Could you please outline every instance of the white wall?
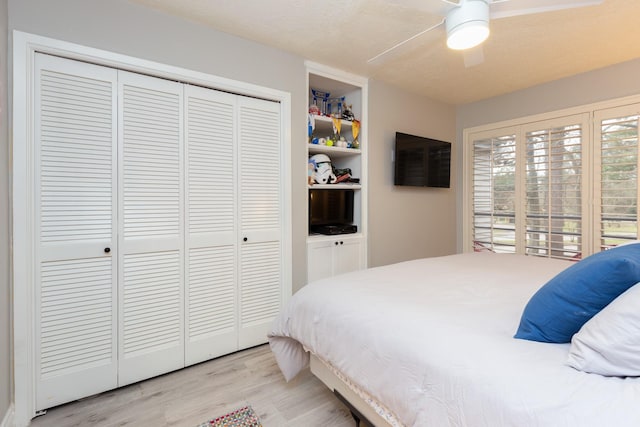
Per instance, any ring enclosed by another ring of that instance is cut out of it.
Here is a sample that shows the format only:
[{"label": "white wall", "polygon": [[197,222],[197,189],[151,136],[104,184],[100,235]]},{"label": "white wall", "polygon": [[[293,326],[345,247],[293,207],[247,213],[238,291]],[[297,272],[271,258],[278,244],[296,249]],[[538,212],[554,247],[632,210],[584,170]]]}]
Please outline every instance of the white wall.
[{"label": "white wall", "polygon": [[[562,109],[628,96],[640,94],[640,58],[631,61],[561,79],[504,95],[461,106],[457,110],[457,139],[461,154],[463,129]],[[460,187],[458,194],[458,204],[457,217],[460,231],[462,222],[462,155],[458,159],[458,180]],[[462,248],[461,231],[458,237],[458,251]]]},{"label": "white wall", "polygon": [[455,210],[457,186],[456,177],[456,155],[454,143],[450,189],[434,188],[400,187],[393,186],[393,169],[392,156],[396,131],[452,142],[455,137],[455,107],[402,91],[382,82],[371,80],[369,90],[369,189],[369,266],[377,266],[412,259],[451,254],[455,252],[456,233]]},{"label": "white wall", "polygon": [[10,183],[9,160],[9,146],[8,141],[9,125],[7,127],[8,85],[7,26],[7,0],[0,0],[0,424],[12,403],[12,368],[11,309],[10,264],[9,260],[10,246],[9,230],[10,226],[9,211],[9,189]]}]

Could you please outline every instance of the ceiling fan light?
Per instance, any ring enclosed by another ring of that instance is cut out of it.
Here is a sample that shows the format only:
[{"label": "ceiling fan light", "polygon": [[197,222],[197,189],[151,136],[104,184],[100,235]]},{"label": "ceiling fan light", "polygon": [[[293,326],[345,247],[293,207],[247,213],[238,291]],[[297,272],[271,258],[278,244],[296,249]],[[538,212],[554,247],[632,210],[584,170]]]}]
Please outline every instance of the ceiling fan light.
[{"label": "ceiling fan light", "polygon": [[487,23],[479,22],[471,22],[458,26],[455,30],[448,34],[447,41],[447,45],[450,49],[457,50],[465,50],[476,46],[482,43],[488,38],[490,31]]},{"label": "ceiling fan light", "polygon": [[489,5],[486,0],[466,0],[458,7],[451,10],[446,17],[447,45],[450,49],[461,50],[468,49],[476,46],[486,40],[489,35]]}]

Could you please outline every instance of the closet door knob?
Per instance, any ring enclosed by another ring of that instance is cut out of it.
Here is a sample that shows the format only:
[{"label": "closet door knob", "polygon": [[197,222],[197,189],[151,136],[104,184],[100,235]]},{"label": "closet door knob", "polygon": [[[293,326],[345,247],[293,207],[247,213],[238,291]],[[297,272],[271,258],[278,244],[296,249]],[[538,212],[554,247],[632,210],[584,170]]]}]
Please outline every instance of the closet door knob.
[{"label": "closet door knob", "polygon": [[105,247],[107,248],[104,248],[104,252],[106,253],[110,253],[111,249],[109,247]]},{"label": "closet door knob", "polygon": [[246,238],[245,236],[243,239],[244,242],[247,242],[248,240],[247,236]]}]

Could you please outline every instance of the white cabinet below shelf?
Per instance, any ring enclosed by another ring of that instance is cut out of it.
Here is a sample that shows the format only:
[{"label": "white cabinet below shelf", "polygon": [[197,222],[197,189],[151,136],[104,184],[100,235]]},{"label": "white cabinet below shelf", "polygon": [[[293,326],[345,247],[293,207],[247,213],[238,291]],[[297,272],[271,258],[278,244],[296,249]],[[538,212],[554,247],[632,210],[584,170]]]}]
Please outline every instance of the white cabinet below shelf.
[{"label": "white cabinet below shelf", "polygon": [[308,283],[325,278],[361,269],[365,267],[364,256],[364,238],[359,235],[337,235],[333,236],[312,236],[308,239],[307,252],[308,259],[307,263],[308,269]]}]

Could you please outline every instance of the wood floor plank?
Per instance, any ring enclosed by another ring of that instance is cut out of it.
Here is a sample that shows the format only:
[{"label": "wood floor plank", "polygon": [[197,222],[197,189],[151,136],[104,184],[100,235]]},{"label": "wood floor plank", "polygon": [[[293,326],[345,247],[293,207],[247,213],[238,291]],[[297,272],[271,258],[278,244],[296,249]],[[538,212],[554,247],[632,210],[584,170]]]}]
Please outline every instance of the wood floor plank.
[{"label": "wood floor plank", "polygon": [[285,383],[268,345],[263,345],[114,390],[50,409],[47,414],[32,420],[32,427],[94,427],[141,426],[194,427],[208,420],[248,404],[260,417],[264,427],[311,427],[316,426],[353,427],[354,423],[349,412],[322,383],[307,370],[289,383]]}]

